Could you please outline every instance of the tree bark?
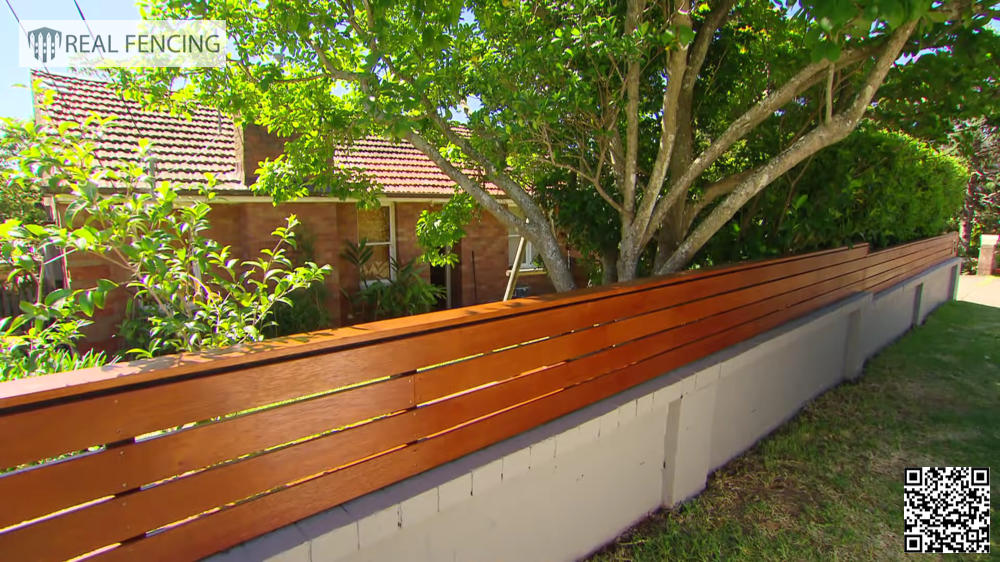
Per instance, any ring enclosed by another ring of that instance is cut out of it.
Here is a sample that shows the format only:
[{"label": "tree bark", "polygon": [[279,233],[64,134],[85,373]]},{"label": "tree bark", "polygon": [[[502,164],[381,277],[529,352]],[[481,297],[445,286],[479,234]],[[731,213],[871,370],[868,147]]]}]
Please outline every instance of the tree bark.
[{"label": "tree bark", "polygon": [[653,268],[657,272],[680,245],[686,236],[690,223],[684,220],[689,208],[684,202],[678,202],[671,209],[656,236],[657,245]]},{"label": "tree bark", "polygon": [[427,156],[447,175],[469,194],[488,212],[504,225],[522,234],[538,249],[550,278],[556,291],[562,292],[574,289],[575,285],[569,266],[554,233],[548,226],[549,220],[530,220],[535,215],[541,215],[541,211],[535,206],[524,210],[529,219],[525,220],[513,214],[482,187],[445,158],[436,147],[420,135],[410,133],[404,136],[412,145]]},{"label": "tree bark", "polygon": [[778,177],[819,150],[841,140],[857,127],[860,120],[918,22],[912,20],[896,29],[882,49],[875,64],[851,105],[840,113],[827,120],[793,143],[778,155],[756,169],[733,190],[693,231],[662,266],[656,270],[657,275],[676,271],[688,264],[697,251],[749,200]]},{"label": "tree bark", "polygon": [[622,231],[622,236],[619,244],[618,257],[616,266],[618,281],[627,281],[636,278],[638,260],[641,253],[641,247],[638,246],[637,235],[634,228],[630,228],[630,225],[624,225]]}]

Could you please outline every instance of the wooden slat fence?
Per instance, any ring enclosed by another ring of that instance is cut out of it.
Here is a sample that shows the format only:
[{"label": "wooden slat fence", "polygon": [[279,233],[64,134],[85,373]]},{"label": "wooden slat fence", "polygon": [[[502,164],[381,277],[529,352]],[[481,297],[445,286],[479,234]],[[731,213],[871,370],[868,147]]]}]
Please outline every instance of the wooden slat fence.
[{"label": "wooden slat fence", "polygon": [[107,560],[192,559],[208,555],[475,451],[600,400],[858,292],[882,290],[954,255],[955,236],[947,235],[872,253],[860,246],[634,282],[569,294],[452,310],[264,343],[249,350],[165,358],[0,384],[0,468],[16,469],[0,477],[0,559],[58,560],[89,554]]}]

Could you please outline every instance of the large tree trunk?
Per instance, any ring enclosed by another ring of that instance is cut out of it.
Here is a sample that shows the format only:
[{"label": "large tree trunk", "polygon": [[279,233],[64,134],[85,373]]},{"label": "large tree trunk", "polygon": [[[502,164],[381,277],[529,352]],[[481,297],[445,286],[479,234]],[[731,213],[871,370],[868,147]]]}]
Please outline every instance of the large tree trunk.
[{"label": "large tree trunk", "polygon": [[568,260],[557,240],[554,235],[549,236],[543,236],[535,243],[543,260],[548,275],[556,291],[561,292],[568,291],[576,288],[569,265]]},{"label": "large tree trunk", "polygon": [[616,269],[617,273],[617,277],[619,281],[626,281],[634,279],[637,273],[637,266],[642,250],[639,246],[639,239],[642,233],[636,233],[634,228],[626,227],[622,229],[622,236],[619,247]]},{"label": "large tree trunk", "polygon": [[618,281],[617,264],[618,256],[618,252],[616,248],[612,248],[600,253],[600,257],[602,270],[602,275],[601,284],[609,284]]},{"label": "large tree trunk", "polygon": [[653,270],[659,271],[669,258],[673,254],[683,241],[688,231],[689,223],[685,220],[686,206],[683,202],[678,202],[669,212],[656,237],[657,244]]}]

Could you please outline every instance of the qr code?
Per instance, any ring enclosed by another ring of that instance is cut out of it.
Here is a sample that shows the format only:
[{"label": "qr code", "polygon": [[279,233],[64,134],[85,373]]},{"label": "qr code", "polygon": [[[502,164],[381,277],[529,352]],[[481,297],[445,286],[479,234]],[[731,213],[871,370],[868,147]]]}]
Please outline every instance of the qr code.
[{"label": "qr code", "polygon": [[989,525],[990,505],[990,468],[954,467],[905,468],[904,493],[904,551],[916,553],[990,553]]}]

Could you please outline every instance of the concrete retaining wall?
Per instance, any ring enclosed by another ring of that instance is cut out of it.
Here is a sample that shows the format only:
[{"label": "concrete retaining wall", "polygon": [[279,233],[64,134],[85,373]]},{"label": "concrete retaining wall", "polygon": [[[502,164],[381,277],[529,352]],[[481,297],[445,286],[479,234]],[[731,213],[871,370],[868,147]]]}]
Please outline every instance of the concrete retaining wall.
[{"label": "concrete retaining wall", "polygon": [[933,309],[954,296],[960,263],[956,258],[875,296],[867,294],[855,296],[647,383],[481,451],[281,529],[215,556],[212,560],[355,561],[408,560],[571,560],[587,555],[660,506],[678,504],[702,491],[708,474],[741,453],[793,416],[808,400],[845,379],[859,376],[864,360],[926,318]]}]

